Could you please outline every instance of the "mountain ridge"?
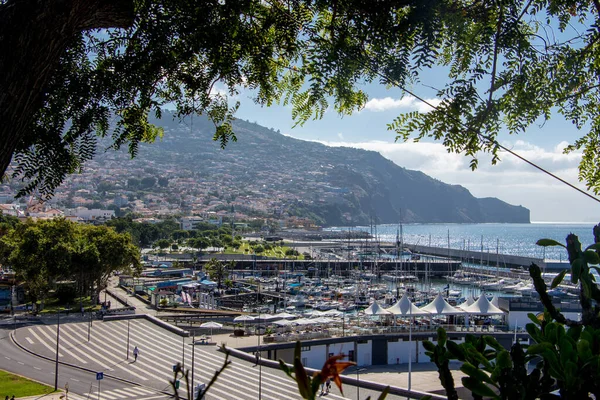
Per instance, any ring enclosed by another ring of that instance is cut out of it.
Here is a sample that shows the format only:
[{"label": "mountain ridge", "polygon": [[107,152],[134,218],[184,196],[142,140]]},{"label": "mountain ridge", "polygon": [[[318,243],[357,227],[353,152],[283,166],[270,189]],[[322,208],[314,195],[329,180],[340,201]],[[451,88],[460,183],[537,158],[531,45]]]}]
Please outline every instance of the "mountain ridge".
[{"label": "mountain ridge", "polygon": [[148,157],[155,163],[167,165],[178,165],[180,170],[195,171],[196,175],[220,182],[215,189],[229,192],[228,201],[241,209],[253,198],[273,197],[272,210],[263,210],[268,214],[311,218],[323,225],[359,225],[372,222],[377,223],[417,222],[428,223],[482,223],[495,222],[530,223],[530,212],[525,207],[511,205],[496,198],[476,198],[463,186],[446,184],[419,171],[409,170],[394,163],[377,152],[347,147],[332,147],[291,137],[249,121],[236,120],[233,124],[238,141],[229,143],[223,151],[211,138],[215,127],[204,117],[196,116],[185,124],[176,120],[168,121],[170,113],[166,113],[162,120],[150,121],[166,130],[163,141],[142,146],[136,160],[144,163]]}]

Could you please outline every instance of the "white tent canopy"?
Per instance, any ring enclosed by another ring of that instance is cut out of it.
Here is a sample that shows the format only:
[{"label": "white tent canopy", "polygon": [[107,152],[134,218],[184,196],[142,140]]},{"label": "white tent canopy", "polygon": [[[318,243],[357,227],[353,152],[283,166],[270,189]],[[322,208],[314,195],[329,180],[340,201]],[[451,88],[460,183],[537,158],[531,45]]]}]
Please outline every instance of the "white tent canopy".
[{"label": "white tent canopy", "polygon": [[296,318],[297,316],[293,314],[285,312],[280,312],[282,313],[275,314],[273,315],[274,319],[276,317],[279,319],[283,319]]},{"label": "white tent canopy", "polygon": [[235,322],[240,322],[251,321],[255,319],[255,318],[249,315],[241,315],[236,317],[232,320]]},{"label": "white tent canopy", "polygon": [[294,324],[294,321],[291,321],[286,319],[282,319],[277,321],[271,322],[274,324],[280,326],[289,326]]},{"label": "white tent canopy", "polygon": [[433,301],[427,305],[421,308],[422,311],[426,311],[431,314],[438,315],[452,315],[463,314],[466,312],[452,306],[443,298],[440,292]]},{"label": "white tent canopy", "polygon": [[318,323],[317,318],[313,319],[301,318],[290,322],[294,323],[292,324],[303,325],[307,325],[316,324]]},{"label": "white tent canopy", "polygon": [[386,309],[389,312],[396,315],[407,316],[420,316],[429,315],[430,313],[419,308],[412,303],[404,293],[401,299],[392,306]]},{"label": "white tent canopy", "polygon": [[467,313],[473,315],[501,315],[505,313],[502,310],[492,304],[483,293],[476,302],[469,306],[464,309]]},{"label": "white tent canopy", "polygon": [[218,329],[223,327],[223,325],[219,323],[212,321],[208,322],[207,322],[200,325],[201,328],[209,328],[214,329],[212,328]]},{"label": "white tent canopy", "polygon": [[459,308],[464,310],[466,308],[472,305],[476,301],[474,298],[472,292],[468,297],[465,302],[457,306]]},{"label": "white tent canopy", "polygon": [[375,300],[368,308],[363,311],[367,315],[387,315],[391,313],[382,307]]}]

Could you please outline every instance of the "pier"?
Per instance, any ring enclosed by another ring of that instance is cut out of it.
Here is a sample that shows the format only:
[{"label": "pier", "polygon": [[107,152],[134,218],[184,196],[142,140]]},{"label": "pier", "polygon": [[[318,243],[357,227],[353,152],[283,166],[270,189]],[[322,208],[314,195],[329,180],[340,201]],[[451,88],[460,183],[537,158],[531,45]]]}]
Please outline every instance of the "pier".
[{"label": "pier", "polygon": [[540,268],[545,269],[547,266],[544,260],[540,258],[525,257],[495,253],[466,250],[418,245],[405,244],[404,247],[410,249],[413,253],[439,256],[483,265],[495,266],[501,268],[514,268],[518,269],[527,268],[533,263],[537,264]]}]

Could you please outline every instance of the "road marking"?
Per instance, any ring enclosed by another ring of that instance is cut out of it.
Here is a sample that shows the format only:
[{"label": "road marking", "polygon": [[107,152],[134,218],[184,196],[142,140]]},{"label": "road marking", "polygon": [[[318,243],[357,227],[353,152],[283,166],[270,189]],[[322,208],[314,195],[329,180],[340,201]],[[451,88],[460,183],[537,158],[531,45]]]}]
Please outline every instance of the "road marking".
[{"label": "road marking", "polygon": [[[63,328],[63,336],[61,340],[63,342],[62,351],[74,358],[78,361],[84,364],[87,364],[87,361],[84,360],[76,355],[71,351],[67,348],[65,348],[65,345],[69,346],[69,348],[75,348],[72,343],[70,343],[68,339],[69,335],[65,332],[65,328]],[[45,334],[46,337],[50,339],[50,338],[46,332],[42,329],[40,329],[41,333]]]},{"label": "road marking", "polygon": [[42,369],[38,367],[34,367],[36,366],[32,367],[37,370],[40,370],[41,372]]},{"label": "road marking", "polygon": [[33,339],[32,341],[30,337],[26,337],[26,339],[30,344],[34,344],[34,342]]},{"label": "road marking", "polygon": [[80,382],[80,380],[73,378],[70,379],[73,381]]},{"label": "road marking", "polygon": [[[104,369],[109,371],[113,371],[114,369],[108,365],[103,363],[90,355],[93,351],[88,348],[85,344],[82,344],[81,347],[73,347],[74,350],[76,350],[92,361],[100,365]],[[63,335],[77,343],[77,338],[72,337],[69,332],[63,332]],[[100,357],[104,359],[110,363],[113,361],[106,358],[99,354],[96,354]]]},{"label": "road marking", "polygon": [[[38,335],[32,328],[28,328],[29,332],[44,346],[48,349],[50,350],[51,354],[56,354],[56,350],[54,349],[50,346],[43,340]],[[62,357],[62,355],[59,351],[58,356],[61,357]]]},{"label": "road marking", "polygon": [[[124,371],[125,371],[139,379],[146,381],[149,379],[136,373],[130,369],[135,369],[141,372],[146,372],[141,368],[136,366],[131,364],[131,363],[126,367],[119,363],[124,361],[124,360],[114,356],[114,352],[109,351],[112,349],[106,349],[98,344],[93,340],[89,344],[89,346],[85,344],[85,342],[82,343],[81,347],[87,350],[86,357],[91,358],[89,354],[94,353],[98,357],[103,359],[110,363],[113,363],[112,367],[108,369],[112,370],[116,367]],[[78,324],[74,324],[69,326],[70,332],[84,340],[83,335],[76,331],[76,329],[81,329]],[[107,353],[115,358],[112,360],[107,357],[100,354],[100,352]],[[161,378],[148,374],[155,379],[161,380]],[[103,337],[102,344],[105,344],[106,341]],[[99,351],[92,350],[91,347],[98,349]]]},{"label": "road marking", "polygon": [[151,391],[140,387],[131,387],[129,388],[121,388],[120,390],[122,391],[129,392],[130,395],[138,395],[142,394],[144,395],[149,394],[153,394],[157,393],[155,391]]},{"label": "road marking", "polygon": [[[115,400],[119,398],[120,397],[114,397],[110,395],[103,391],[102,392],[101,390],[99,395],[98,392],[92,392],[91,395],[92,398],[106,399],[111,400]],[[107,392],[110,393],[110,392],[111,391]]]},{"label": "road marking", "polygon": [[18,362],[18,364],[22,365],[26,365],[22,362]]}]

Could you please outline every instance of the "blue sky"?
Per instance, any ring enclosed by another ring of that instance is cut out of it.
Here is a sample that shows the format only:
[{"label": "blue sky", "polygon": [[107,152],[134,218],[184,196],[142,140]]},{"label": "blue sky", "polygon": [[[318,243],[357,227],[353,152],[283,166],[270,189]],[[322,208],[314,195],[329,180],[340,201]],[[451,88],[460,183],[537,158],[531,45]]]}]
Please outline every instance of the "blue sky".
[{"label": "blue sky", "polygon": [[[332,146],[346,146],[378,151],[385,157],[405,168],[421,171],[444,182],[465,186],[475,197],[496,197],[511,204],[521,205],[531,209],[531,221],[558,222],[600,222],[600,204],[545,175],[509,154],[501,155],[502,161],[494,166],[489,162],[490,158],[487,154],[481,154],[479,168],[475,171],[470,171],[468,158],[458,154],[449,154],[440,142],[426,141],[415,143],[396,142],[394,133],[387,130],[386,125],[401,113],[413,110],[425,111],[427,106],[397,89],[386,89],[383,85],[371,84],[363,88],[369,96],[369,101],[364,109],[350,116],[341,117],[334,112],[327,112],[322,120],[308,121],[304,126],[293,128],[291,108],[279,106],[263,108],[252,103],[250,93],[242,92],[237,98],[242,104],[236,116],[282,132],[297,139],[316,141]],[[579,154],[563,155],[562,148],[584,134],[557,114],[549,121],[532,126],[525,134],[515,135],[503,134],[500,138],[501,143],[531,161],[584,190],[586,186],[577,180],[577,168],[580,158]],[[423,98],[435,100],[433,89],[417,84],[410,89]]]}]

